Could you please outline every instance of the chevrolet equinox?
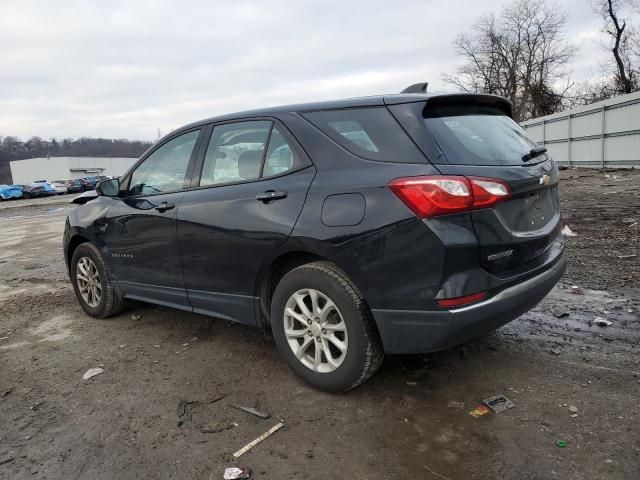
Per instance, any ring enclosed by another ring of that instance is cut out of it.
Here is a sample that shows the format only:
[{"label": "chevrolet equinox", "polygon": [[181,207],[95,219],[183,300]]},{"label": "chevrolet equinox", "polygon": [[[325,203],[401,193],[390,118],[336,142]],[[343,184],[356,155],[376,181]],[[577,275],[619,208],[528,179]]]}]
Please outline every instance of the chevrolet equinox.
[{"label": "chevrolet equinox", "polygon": [[96,192],[87,193],[69,213],[64,234],[65,261],[80,305],[91,317],[104,318],[120,313],[125,299],[134,299],[270,329],[280,352],[293,371],[311,386],[334,393],[352,389],[368,379],[381,364],[384,354],[421,353],[442,350],[491,331],[527,312],[542,300],[565,271],[564,242],[560,230],[558,170],[545,148],[536,145],[512,118],[510,101],[497,96],[473,94],[428,94],[410,86],[409,93],[279,107],[215,117],[181,127],[153,145],[123,177],[100,182]]}]

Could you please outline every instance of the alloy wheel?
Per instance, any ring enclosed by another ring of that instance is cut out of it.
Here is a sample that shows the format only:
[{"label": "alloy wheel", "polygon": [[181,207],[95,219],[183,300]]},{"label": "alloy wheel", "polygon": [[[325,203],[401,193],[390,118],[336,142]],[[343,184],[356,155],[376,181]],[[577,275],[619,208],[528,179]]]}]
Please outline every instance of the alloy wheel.
[{"label": "alloy wheel", "polygon": [[342,363],[346,356],[348,348],[348,341],[347,328],[341,313],[333,301],[326,295],[316,289],[301,289],[290,296],[286,304],[283,318],[285,335],[290,348],[298,360],[309,369],[319,373],[329,373],[335,371]]},{"label": "alloy wheel", "polygon": [[95,309],[100,303],[102,296],[102,283],[99,272],[94,262],[88,257],[82,257],[77,261],[76,272],[76,279],[78,288],[81,295],[86,304]]}]

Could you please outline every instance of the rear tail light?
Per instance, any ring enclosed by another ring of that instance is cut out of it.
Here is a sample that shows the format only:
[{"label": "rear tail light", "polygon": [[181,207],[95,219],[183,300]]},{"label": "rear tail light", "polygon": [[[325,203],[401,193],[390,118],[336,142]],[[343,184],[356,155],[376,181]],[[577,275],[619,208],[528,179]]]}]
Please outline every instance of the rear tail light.
[{"label": "rear tail light", "polygon": [[480,177],[448,176],[416,176],[396,179],[389,183],[389,187],[419,218],[427,218],[454,213],[463,212],[481,208],[486,208],[511,197],[511,192],[507,183],[502,180]]}]

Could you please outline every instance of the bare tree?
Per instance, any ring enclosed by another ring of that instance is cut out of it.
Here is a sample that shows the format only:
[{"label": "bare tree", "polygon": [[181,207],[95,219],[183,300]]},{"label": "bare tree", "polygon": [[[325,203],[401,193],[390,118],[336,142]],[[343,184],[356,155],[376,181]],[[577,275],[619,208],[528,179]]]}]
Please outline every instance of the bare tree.
[{"label": "bare tree", "polygon": [[[612,96],[616,94],[628,94],[640,89],[640,71],[638,66],[640,53],[636,49],[640,50],[638,35],[626,20],[621,18],[622,0],[598,0],[593,7],[600,14],[603,20],[603,31],[610,39],[609,47],[613,55],[615,66],[615,84],[612,89]],[[627,5],[632,7],[633,3],[628,1]]]},{"label": "bare tree", "polygon": [[458,35],[453,43],[458,53],[466,62],[458,68],[455,74],[442,76],[444,81],[468,92],[478,92],[502,95],[510,99],[513,104],[514,118],[520,120],[553,113],[561,109],[565,95],[571,85],[563,68],[574,58],[576,48],[563,37],[568,16],[557,5],[545,0],[516,0],[498,13],[480,17],[473,26],[471,33]]}]

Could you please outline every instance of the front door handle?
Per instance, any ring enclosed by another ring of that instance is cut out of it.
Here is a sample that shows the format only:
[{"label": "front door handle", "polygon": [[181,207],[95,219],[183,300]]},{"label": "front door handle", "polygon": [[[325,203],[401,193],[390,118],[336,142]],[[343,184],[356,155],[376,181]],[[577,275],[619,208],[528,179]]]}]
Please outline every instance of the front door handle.
[{"label": "front door handle", "polygon": [[175,206],[174,204],[170,204],[166,202],[162,202],[161,204],[155,207],[155,211],[156,210],[161,213],[162,213],[168,210],[175,208]]},{"label": "front door handle", "polygon": [[263,193],[256,196],[256,199],[266,204],[273,200],[277,200],[286,198],[288,194],[282,191],[268,190]]}]

